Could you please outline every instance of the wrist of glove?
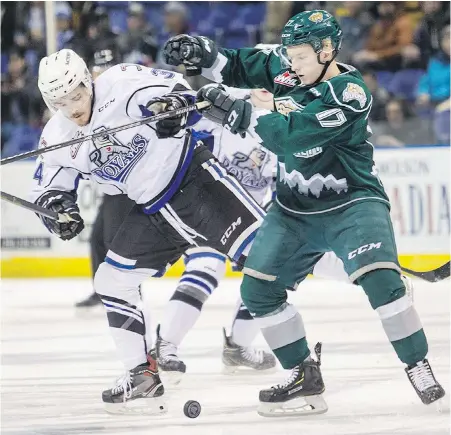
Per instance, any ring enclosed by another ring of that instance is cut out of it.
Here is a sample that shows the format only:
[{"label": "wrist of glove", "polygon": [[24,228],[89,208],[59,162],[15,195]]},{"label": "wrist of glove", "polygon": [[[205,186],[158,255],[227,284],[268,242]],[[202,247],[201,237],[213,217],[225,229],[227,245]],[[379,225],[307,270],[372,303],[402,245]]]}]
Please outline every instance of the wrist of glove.
[{"label": "wrist of glove", "polygon": [[186,72],[188,76],[192,76],[201,74],[201,68],[210,68],[214,63],[218,55],[218,50],[216,44],[208,38],[201,36],[195,37],[183,34],[171,38],[166,42],[163,48],[163,56],[165,63],[176,66],[184,64],[186,68]]},{"label": "wrist of glove", "polygon": [[202,110],[203,116],[212,121],[223,126],[234,134],[239,134],[244,137],[250,122],[252,111],[252,104],[242,99],[236,99],[228,94],[226,90],[220,85],[214,84],[210,84],[201,88],[198,92],[197,97],[198,101],[208,101],[212,105],[206,109]]},{"label": "wrist of glove", "polygon": [[[194,98],[190,98],[189,96],[176,93],[169,93],[169,94],[159,97],[154,98],[147,103],[146,107],[152,114],[156,114],[187,107],[193,104]],[[163,139],[175,136],[178,133],[187,126],[189,113],[184,114],[161,120],[156,123],[156,134],[159,139]]]},{"label": "wrist of glove", "polygon": [[70,240],[79,234],[84,228],[84,222],[80,215],[79,209],[75,201],[74,196],[67,192],[53,191],[48,191],[36,201],[36,204],[61,214],[66,214],[70,221],[68,222],[60,222],[46,217],[40,216],[39,217],[50,232],[56,235],[63,240]]}]

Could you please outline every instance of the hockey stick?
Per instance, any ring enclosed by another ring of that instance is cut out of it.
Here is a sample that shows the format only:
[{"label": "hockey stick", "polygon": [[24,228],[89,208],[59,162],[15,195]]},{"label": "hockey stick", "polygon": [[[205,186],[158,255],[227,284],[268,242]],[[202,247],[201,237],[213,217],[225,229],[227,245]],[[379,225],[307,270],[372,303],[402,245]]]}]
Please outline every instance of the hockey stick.
[{"label": "hockey stick", "polygon": [[147,123],[154,122],[198,110],[204,109],[211,105],[211,102],[203,101],[190,106],[161,113],[157,115],[150,117],[128,124],[116,127],[86,136],[73,139],[68,141],[31,151],[23,153],[0,160],[0,165],[3,165],[24,159],[37,156],[45,153],[63,148],[82,142],[111,134],[131,128],[137,127]]},{"label": "hockey stick", "polygon": [[1,199],[5,200],[13,204],[32,211],[45,217],[61,222],[66,222],[75,221],[68,214],[64,214],[58,213],[35,204],[10,194],[0,191]]},{"label": "hockey stick", "polygon": [[440,281],[450,277],[450,260],[448,262],[441,266],[433,270],[429,271],[420,272],[416,271],[406,268],[402,268],[402,271],[407,273],[415,277],[417,277],[432,283]]}]

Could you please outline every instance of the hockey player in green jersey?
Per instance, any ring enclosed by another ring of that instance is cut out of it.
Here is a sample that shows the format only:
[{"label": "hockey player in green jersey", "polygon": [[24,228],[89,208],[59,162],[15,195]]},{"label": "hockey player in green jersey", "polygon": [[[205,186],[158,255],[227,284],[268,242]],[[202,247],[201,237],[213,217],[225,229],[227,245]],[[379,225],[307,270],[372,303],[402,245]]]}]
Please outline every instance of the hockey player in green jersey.
[{"label": "hockey player in green jersey", "polygon": [[243,49],[236,50],[220,49],[209,38],[181,35],[171,38],[164,47],[165,62],[174,65],[185,64],[188,75],[201,74],[215,82],[237,87],[264,88],[274,94],[274,111],[253,109],[246,101],[232,98],[220,85],[208,85],[199,91],[198,98],[212,103],[203,115],[238,134],[250,134],[278,156],[277,197],[257,235],[245,266],[241,292],[244,303],[260,325],[263,335],[284,368],[291,369],[291,374],[285,382],[260,392],[260,414],[265,415],[280,415],[324,412],[328,409],[321,395],[325,388],[320,369],[320,347],[316,349],[318,362],[311,358],[301,314],[287,301],[286,289],[305,279],[324,251],[333,251],[342,259],[350,279],[363,287],[372,307],[377,311],[387,336],[399,358],[405,364],[407,376],[423,403],[429,404],[444,396],[445,392],[436,380],[426,357],[428,345],[418,314],[407,295],[401,278],[394,235],[389,213],[390,205],[373,161],[373,148],[368,139],[371,135],[368,119],[372,103],[372,97],[359,72],[351,66],[340,64],[335,59],[341,47],[342,32],[335,18],[325,11],[317,10],[300,13],[288,21],[283,30],[281,47],[273,50]]}]

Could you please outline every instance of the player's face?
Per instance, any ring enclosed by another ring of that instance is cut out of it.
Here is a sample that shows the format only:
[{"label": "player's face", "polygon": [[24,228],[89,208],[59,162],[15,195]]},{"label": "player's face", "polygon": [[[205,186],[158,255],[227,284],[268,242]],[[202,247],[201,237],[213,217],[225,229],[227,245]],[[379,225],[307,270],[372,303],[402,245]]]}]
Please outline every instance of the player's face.
[{"label": "player's face", "polygon": [[87,88],[83,85],[79,85],[76,89],[67,95],[57,100],[52,102],[53,105],[56,109],[61,110],[66,117],[75,123],[80,126],[84,126],[88,124],[91,114],[91,95]]},{"label": "player's face", "polygon": [[317,58],[317,54],[309,44],[303,44],[298,46],[287,47],[287,55],[291,62],[291,69],[299,78],[303,84],[307,85],[315,83],[322,71],[323,65],[319,64]]}]

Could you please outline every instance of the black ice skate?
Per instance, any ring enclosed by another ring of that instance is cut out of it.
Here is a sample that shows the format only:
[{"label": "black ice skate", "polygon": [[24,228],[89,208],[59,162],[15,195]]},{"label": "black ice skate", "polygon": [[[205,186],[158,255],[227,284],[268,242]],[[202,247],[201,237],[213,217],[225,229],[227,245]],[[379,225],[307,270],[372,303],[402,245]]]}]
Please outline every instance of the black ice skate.
[{"label": "black ice skate", "polygon": [[[231,337],[226,334],[225,328],[223,328],[224,342],[222,357],[222,360],[224,365],[223,372],[226,374],[233,374],[243,368],[248,368],[260,371],[273,372],[276,368],[276,359],[272,353],[261,350],[257,350],[251,347],[245,347],[237,345],[232,341]],[[246,370],[246,374],[250,373]]]},{"label": "black ice skate", "polygon": [[76,303],[75,306],[77,308],[88,308],[103,304],[102,303],[101,300],[98,295],[94,291],[91,295],[84,299]]},{"label": "black ice skate", "polygon": [[328,409],[327,405],[322,396],[325,388],[320,369],[321,359],[321,342],[315,346],[315,352],[317,356],[317,362],[310,358],[293,368],[291,374],[285,382],[272,387],[266,390],[261,390],[259,395],[260,405],[258,411],[260,415],[269,417],[288,416],[296,416],[325,413]]},{"label": "black ice skate", "polygon": [[135,413],[150,415],[158,414],[162,414],[167,412],[166,406],[161,397],[164,393],[164,388],[159,376],[156,361],[148,354],[148,363],[140,365],[129,371],[117,381],[116,386],[111,389],[103,391],[102,398],[105,408],[108,412],[116,414]]},{"label": "black ice skate", "polygon": [[177,346],[170,342],[163,340],[160,335],[160,325],[158,325],[156,331],[157,335],[156,348],[155,348],[158,365],[161,371],[165,373],[165,380],[167,375],[168,384],[176,385],[181,382],[183,375],[186,371],[186,364],[177,357]]},{"label": "black ice skate", "polygon": [[406,368],[405,370],[412,385],[423,403],[427,405],[432,403],[445,396],[445,392],[441,385],[437,382],[427,359],[426,359]]}]

